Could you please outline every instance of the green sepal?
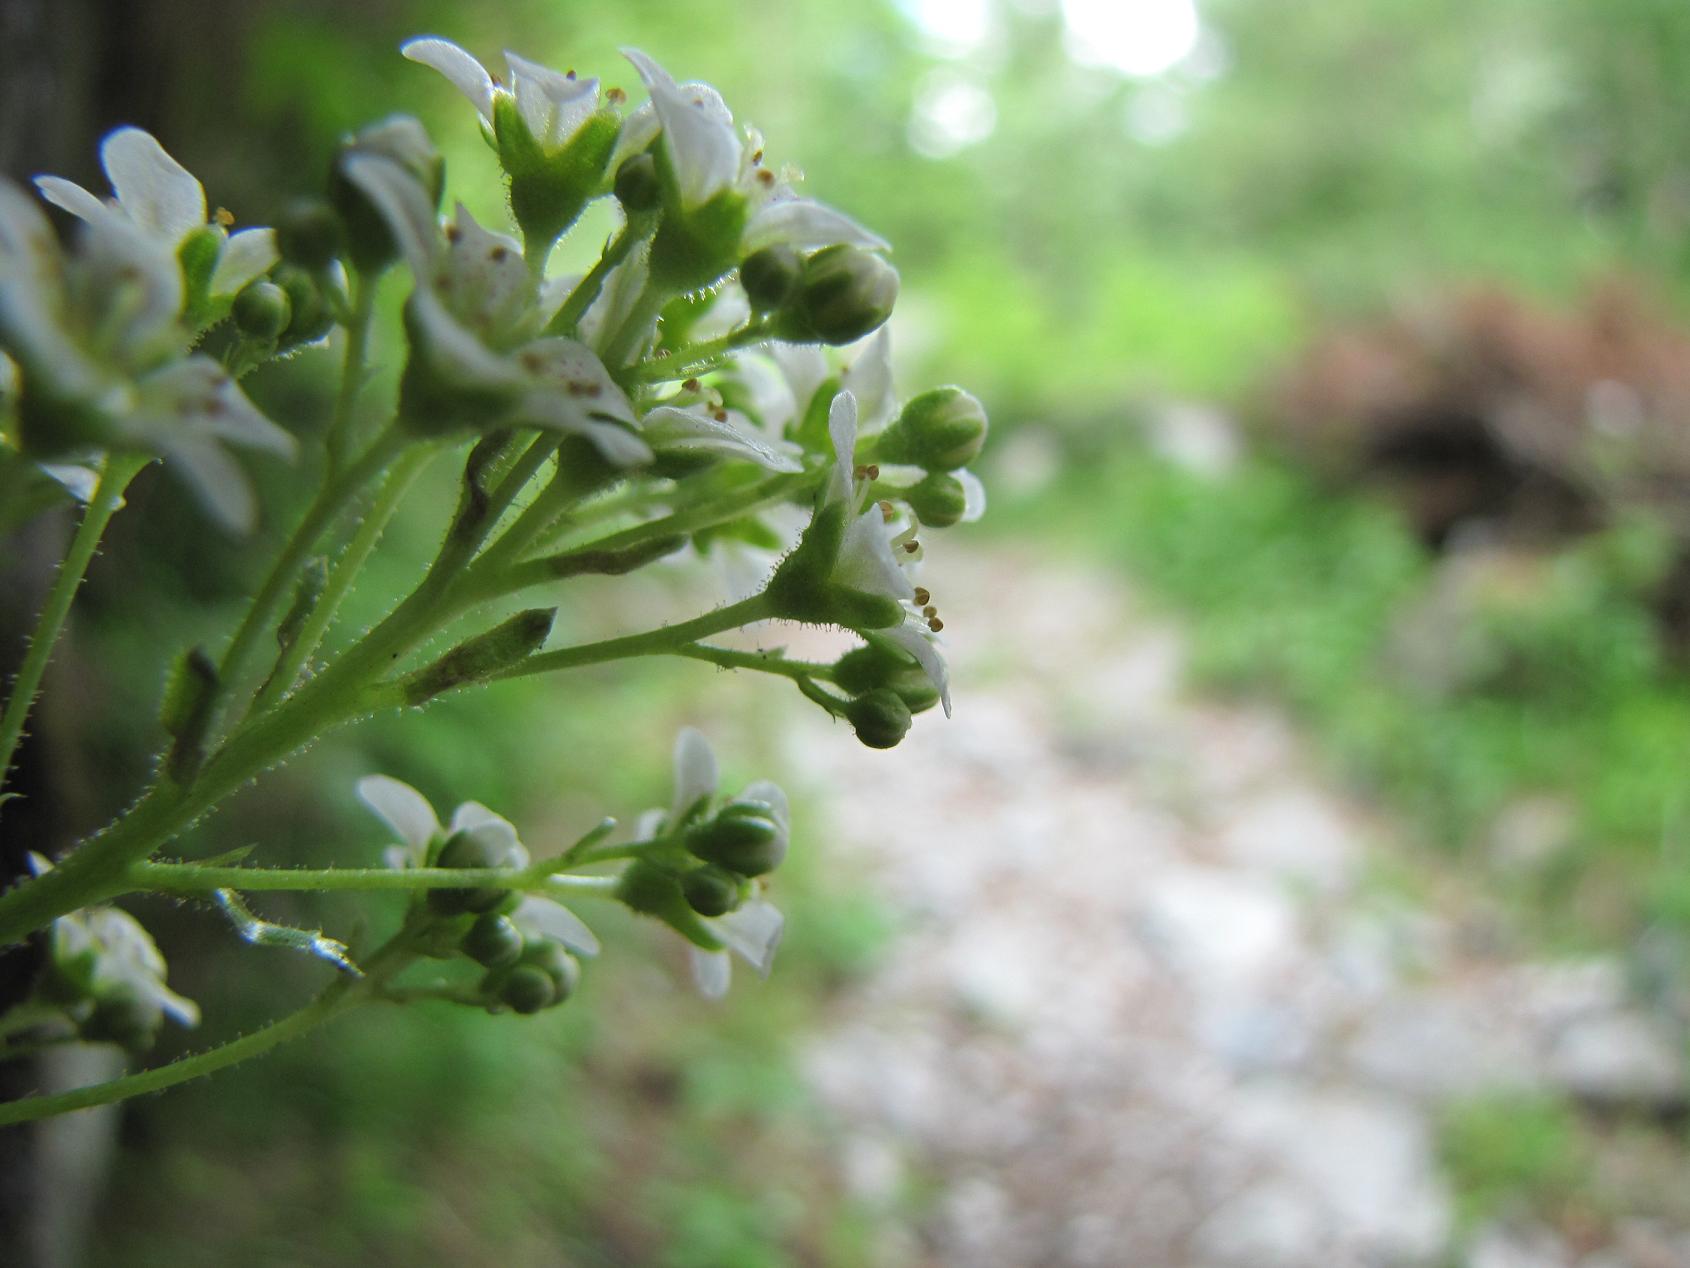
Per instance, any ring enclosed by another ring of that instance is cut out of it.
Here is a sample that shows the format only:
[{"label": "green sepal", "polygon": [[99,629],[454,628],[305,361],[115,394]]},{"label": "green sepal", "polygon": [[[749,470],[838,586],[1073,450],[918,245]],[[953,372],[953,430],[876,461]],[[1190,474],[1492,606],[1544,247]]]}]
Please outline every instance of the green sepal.
[{"label": "green sepal", "polygon": [[576,221],[589,201],[603,189],[606,171],[620,133],[621,121],[613,112],[601,110],[589,117],[561,149],[548,155],[529,131],[510,94],[496,94],[494,101],[494,132],[497,153],[508,178],[511,211],[527,243],[552,244]]},{"label": "green sepal", "polygon": [[672,872],[642,859],[636,859],[630,863],[619,878],[615,896],[633,911],[662,921],[693,944],[707,951],[720,951],[724,946],[705,925],[687,901],[680,878]]},{"label": "green sepal", "polygon": [[182,322],[189,330],[196,330],[206,323],[211,314],[210,283],[227,236],[220,228],[206,225],[190,231],[181,242],[177,255],[181,269],[184,287]]},{"label": "green sepal", "polygon": [[682,211],[676,198],[669,201],[650,248],[650,274],[652,283],[665,291],[677,294],[700,290],[713,285],[739,265],[739,246],[750,211],[743,195],[727,188],[699,207]]}]

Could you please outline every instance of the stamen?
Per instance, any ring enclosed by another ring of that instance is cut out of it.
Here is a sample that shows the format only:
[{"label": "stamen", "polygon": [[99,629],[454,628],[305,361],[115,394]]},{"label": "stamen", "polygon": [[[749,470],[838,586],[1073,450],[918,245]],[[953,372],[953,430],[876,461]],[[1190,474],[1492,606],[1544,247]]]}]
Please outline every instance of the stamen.
[{"label": "stamen", "polygon": [[717,422],[724,423],[728,422],[728,416],[726,411],[718,408],[712,412],[712,416]]},{"label": "stamen", "polygon": [[683,390],[689,392],[697,392],[701,390],[701,384],[697,378],[688,378],[681,385]]},{"label": "stamen", "polygon": [[226,229],[235,224],[235,216],[227,209],[219,206],[215,212],[213,218],[218,225]]},{"label": "stamen", "polygon": [[917,605],[921,606],[925,606],[930,603],[932,597],[930,592],[927,588],[918,586],[914,592],[914,600]]},{"label": "stamen", "polygon": [[879,500],[878,505],[883,515],[884,520],[891,521],[895,515],[895,509],[892,503],[888,500]]},{"label": "stamen", "polygon": [[612,87],[606,91],[606,99],[612,105],[619,106],[624,103],[627,99],[626,93],[619,87]]},{"label": "stamen", "polygon": [[906,552],[912,554],[916,553],[921,549],[918,540],[912,539],[902,544]]},{"label": "stamen", "polygon": [[931,620],[937,617],[937,608],[932,605],[928,605],[923,608],[923,616]]},{"label": "stamen", "polygon": [[879,478],[880,470],[877,464],[868,464],[865,469],[866,477],[872,480]]},{"label": "stamen", "polygon": [[944,622],[937,617],[930,617],[927,622],[929,628],[932,632],[937,633],[942,631],[944,627]]}]

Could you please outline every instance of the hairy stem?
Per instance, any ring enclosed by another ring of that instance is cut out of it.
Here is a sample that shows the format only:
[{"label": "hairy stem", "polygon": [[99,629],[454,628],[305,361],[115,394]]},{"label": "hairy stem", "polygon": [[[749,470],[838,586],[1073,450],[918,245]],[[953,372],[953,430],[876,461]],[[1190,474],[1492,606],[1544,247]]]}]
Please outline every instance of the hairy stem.
[{"label": "hairy stem", "polygon": [[134,476],[152,460],[147,456],[114,453],[107,456],[93,494],[52,585],[0,719],[0,787],[4,784],[52,653],[66,621],[73,601],[111,518],[122,503],[122,493]]}]

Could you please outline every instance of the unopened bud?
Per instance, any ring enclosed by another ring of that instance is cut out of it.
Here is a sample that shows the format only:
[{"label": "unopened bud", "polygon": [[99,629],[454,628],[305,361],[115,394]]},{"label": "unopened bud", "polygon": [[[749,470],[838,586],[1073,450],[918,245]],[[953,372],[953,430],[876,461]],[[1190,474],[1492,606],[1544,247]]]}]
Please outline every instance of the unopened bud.
[{"label": "unopened bud", "polygon": [[636,213],[654,210],[661,201],[661,185],[654,157],[647,152],[629,158],[620,165],[615,176],[613,188],[614,195],[628,213]]},{"label": "unopened bud", "polygon": [[236,327],[250,339],[268,342],[277,339],[287,330],[292,318],[292,304],[287,292],[281,287],[269,281],[260,280],[247,285],[235,298],[231,310]]},{"label": "unopened bud", "polygon": [[[453,834],[444,844],[436,862],[438,867],[454,869],[491,869],[506,866],[509,861],[508,845],[494,839],[490,834],[474,829],[467,829]],[[459,889],[436,888],[428,891],[428,904],[441,914],[455,914],[465,912],[488,912],[501,905],[509,895],[510,890],[494,888]]]},{"label": "unopened bud", "polygon": [[766,312],[781,308],[791,296],[799,281],[803,268],[803,261],[797,252],[789,246],[776,244],[754,252],[743,260],[740,267],[740,279],[753,311]]},{"label": "unopened bud", "polygon": [[934,471],[914,486],[905,491],[903,496],[922,524],[937,528],[950,527],[961,521],[967,509],[967,496],[961,481],[947,472]]},{"label": "unopened bud", "polygon": [[838,244],[814,253],[805,261],[796,292],[783,313],[783,334],[790,339],[841,345],[851,343],[874,331],[889,318],[899,291],[897,271],[880,256],[850,245]]},{"label": "unopened bud", "polygon": [[484,992],[519,1014],[528,1015],[540,1012],[558,1002],[552,979],[538,965],[518,964],[505,971],[496,971],[488,976],[483,985]]},{"label": "unopened bud", "polygon": [[978,399],[960,387],[944,386],[921,393],[907,402],[896,420],[876,438],[871,449],[876,460],[917,465],[932,471],[951,471],[965,466],[981,453],[989,428],[986,413]]},{"label": "unopened bud", "polygon": [[278,342],[285,346],[313,342],[327,333],[334,325],[334,317],[322,296],[317,283],[309,273],[293,265],[283,264],[275,269],[271,281],[285,292],[289,300],[290,320]]},{"label": "unopened bud", "polygon": [[860,741],[870,748],[887,749],[895,747],[906,735],[912,723],[911,710],[897,693],[889,688],[879,688],[849,702],[844,709],[844,715],[853,727]]},{"label": "unopened bud", "polygon": [[753,877],[775,870],[785,857],[788,847],[787,834],[772,807],[761,801],[746,800],[731,802],[713,817],[698,824],[687,831],[685,839],[686,848],[697,857],[722,866],[742,876]]},{"label": "unopened bud", "polygon": [[728,869],[712,864],[692,870],[683,877],[682,886],[688,904],[699,914],[708,917],[720,916],[737,908],[741,900],[741,877]]},{"label": "unopened bud", "polygon": [[288,203],[277,218],[275,229],[277,249],[282,260],[312,272],[327,268],[339,254],[342,246],[342,229],[340,220],[329,203],[317,198],[299,198]]},{"label": "unopened bud", "polygon": [[524,945],[523,935],[508,916],[494,912],[488,912],[480,915],[460,941],[460,949],[472,959],[490,969],[514,963],[521,955]]},{"label": "unopened bud", "polygon": [[391,162],[416,181],[431,207],[438,205],[444,186],[444,162],[421,123],[407,116],[397,115],[367,127],[343,143],[330,174],[329,197],[344,226],[348,255],[355,266],[366,273],[380,271],[397,258],[398,248],[385,219],[358,186],[344,174],[345,160],[356,155],[371,155]]}]

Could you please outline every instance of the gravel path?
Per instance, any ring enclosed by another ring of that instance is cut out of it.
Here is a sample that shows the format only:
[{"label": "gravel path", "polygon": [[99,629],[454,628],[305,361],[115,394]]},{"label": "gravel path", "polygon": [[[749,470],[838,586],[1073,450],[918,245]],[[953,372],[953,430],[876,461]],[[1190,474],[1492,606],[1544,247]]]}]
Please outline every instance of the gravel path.
[{"label": "gravel path", "polygon": [[1630,1002],[1623,973],[1614,961],[1524,963],[1485,949],[1481,913],[1434,914],[1379,880],[1390,843],[1380,824],[1323,780],[1284,721],[1269,709],[1199,703],[1182,692],[1182,639],[1096,577],[1005,554],[950,566],[942,604],[959,692],[956,721],[927,718],[896,752],[870,762],[849,745],[813,742],[814,719],[795,722],[790,746],[814,785],[829,790],[838,863],[872,879],[900,930],[878,970],[846,995],[830,1028],[807,1044],[806,1078],[840,1123],[842,1179],[861,1200],[886,1210],[881,1258],[887,1265],[1321,1268],[1466,1263],[1478,1268],[1649,1268],[1690,1264],[1690,1239],[1640,1217],[1610,1222],[1580,1245],[1537,1224],[1498,1224],[1458,1237],[1452,1197],[1436,1160],[1435,1123],[1447,1100],[1510,1087],[1556,1086],[1591,1102],[1660,1107],[1683,1102],[1684,1068],[1678,1037]]}]

